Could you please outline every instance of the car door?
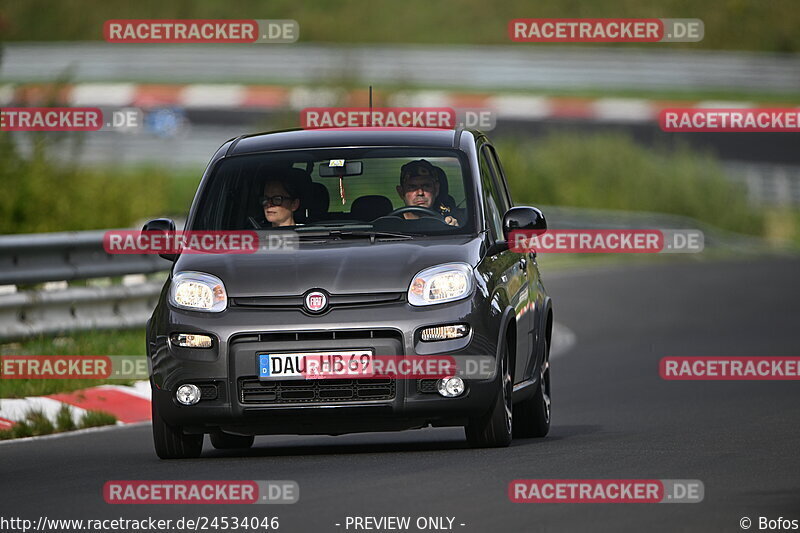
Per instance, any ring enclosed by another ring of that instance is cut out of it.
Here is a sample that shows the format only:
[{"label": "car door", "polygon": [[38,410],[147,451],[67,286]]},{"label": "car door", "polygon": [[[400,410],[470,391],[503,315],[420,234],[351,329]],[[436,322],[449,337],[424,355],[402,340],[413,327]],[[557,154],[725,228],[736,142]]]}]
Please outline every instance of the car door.
[{"label": "car door", "polygon": [[[537,353],[534,349],[539,340],[537,336],[537,323],[540,317],[538,311],[542,309],[544,297],[535,252],[517,254],[521,263],[524,264],[527,276],[528,306],[520,323],[525,323],[528,331],[528,349],[525,353],[532,357],[517,357],[518,371],[518,376],[525,377],[533,371],[535,361],[526,359],[533,359]],[[486,144],[485,149],[489,151],[490,159],[497,174],[497,182],[502,196],[507,199],[509,208],[514,205],[512,200],[503,168],[498,155],[493,146]]]},{"label": "car door", "polygon": [[[505,287],[511,305],[513,306],[517,321],[517,331],[515,351],[516,357],[514,368],[514,382],[523,382],[524,372],[528,362],[530,350],[530,337],[529,298],[529,287],[527,279],[527,266],[522,255],[507,250],[497,254],[496,272],[502,272],[499,283]],[[503,240],[502,223],[503,216],[510,207],[508,197],[504,195],[499,184],[500,174],[488,145],[484,144],[479,151],[479,156],[485,218],[491,241]]]}]

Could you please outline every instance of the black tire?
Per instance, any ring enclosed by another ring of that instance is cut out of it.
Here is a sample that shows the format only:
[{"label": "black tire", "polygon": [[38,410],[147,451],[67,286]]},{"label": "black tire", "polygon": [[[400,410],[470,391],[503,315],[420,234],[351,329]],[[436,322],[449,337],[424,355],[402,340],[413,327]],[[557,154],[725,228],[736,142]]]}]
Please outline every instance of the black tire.
[{"label": "black tire", "polygon": [[468,442],[472,447],[506,447],[510,445],[512,438],[512,429],[513,407],[512,400],[513,384],[509,366],[509,350],[506,345],[501,364],[499,385],[496,398],[491,410],[483,416],[470,420],[464,431]]},{"label": "black tire", "polygon": [[548,342],[544,340],[544,359],[540,369],[540,378],[536,393],[531,397],[519,403],[515,407],[514,418],[516,422],[514,426],[514,437],[529,438],[538,438],[545,437],[549,431],[551,419],[551,398],[549,352]]},{"label": "black tire", "polygon": [[161,417],[158,410],[156,401],[152,401],[152,422],[154,445],[156,453],[160,459],[175,459],[196,458],[201,455],[204,435],[185,435],[180,427],[168,425]]},{"label": "black tire", "polygon": [[234,435],[220,431],[217,431],[210,434],[210,439],[212,446],[216,449],[247,449],[253,446],[255,436],[246,436]]}]

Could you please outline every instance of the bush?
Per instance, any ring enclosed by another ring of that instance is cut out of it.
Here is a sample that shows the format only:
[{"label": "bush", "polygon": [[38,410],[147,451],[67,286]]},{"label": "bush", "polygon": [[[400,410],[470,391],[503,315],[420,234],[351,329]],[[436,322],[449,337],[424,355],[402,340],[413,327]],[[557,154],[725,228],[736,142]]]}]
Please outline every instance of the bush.
[{"label": "bush", "polygon": [[[66,41],[98,39],[98,30],[106,19],[169,18],[252,18],[257,14],[264,19],[295,19],[301,23],[300,41],[304,42],[387,43],[510,44],[506,29],[509,19],[516,17],[535,16],[543,18],[562,17],[696,17],[704,21],[706,30],[703,40],[696,43],[670,43],[668,49],[734,49],[796,52],[800,50],[797,3],[793,0],[719,0],[712,2],[684,0],[664,0],[644,2],[640,0],[569,0],[539,0],[535,4],[527,0],[509,0],[494,3],[490,9],[481,0],[445,0],[441,1],[411,0],[399,4],[390,0],[363,1],[355,0],[316,2],[298,2],[294,0],[243,0],[225,3],[209,0],[174,2],[151,0],[127,3],[96,0],[77,2],[51,2],[44,0],[28,0],[16,2],[5,2],[0,20],[0,30],[7,41],[21,40]],[[617,46],[643,46],[638,43]]]},{"label": "bush", "polygon": [[200,173],[184,172],[176,176],[162,168],[142,167],[124,170],[116,168],[86,169],[62,162],[56,164],[48,160],[47,154],[55,143],[68,141],[71,137],[60,134],[32,134],[33,150],[29,158],[21,156],[13,138],[7,133],[0,131],[0,180],[4,185],[0,201],[0,233],[28,233],[129,227],[142,219],[163,216],[185,216],[200,178]]},{"label": "bush", "polygon": [[743,187],[729,181],[716,158],[693,151],[685,145],[669,151],[642,147],[624,134],[569,134],[559,133],[537,140],[500,140],[496,143],[515,201],[520,204],[569,206],[618,210],[657,212],[688,216],[727,230],[749,234],[762,235],[764,228],[764,216],[748,206],[746,192]]}]

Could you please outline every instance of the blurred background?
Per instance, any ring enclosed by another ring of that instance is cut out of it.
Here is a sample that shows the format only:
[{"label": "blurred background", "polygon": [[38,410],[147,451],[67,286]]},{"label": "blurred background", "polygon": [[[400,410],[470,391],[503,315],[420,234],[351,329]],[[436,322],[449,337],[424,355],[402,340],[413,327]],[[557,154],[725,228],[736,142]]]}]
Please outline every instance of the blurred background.
[{"label": "blurred background", "polygon": [[[74,241],[48,241],[20,253],[29,237],[8,241],[8,235],[133,227],[154,216],[184,218],[207,160],[224,141],[237,135],[299,126],[299,110],[311,106],[366,106],[369,85],[374,86],[375,106],[415,105],[492,110],[497,122],[490,136],[497,146],[517,204],[544,206],[553,226],[699,227],[706,231],[707,245],[738,254],[793,250],[800,242],[800,153],[797,133],[663,133],[656,122],[663,107],[799,107],[800,99],[800,5],[794,0],[719,0],[700,3],[686,0],[573,0],[511,1],[490,5],[476,0],[336,1],[243,0],[234,5],[207,0],[123,3],[92,0],[52,2],[0,0],[0,106],[60,105],[142,109],[143,126],[132,130],[83,133],[0,133],[0,232],[6,240],[0,267],[6,302],[0,302],[0,329],[7,353],[144,353],[141,326],[164,279],[150,277],[165,268],[161,263],[91,274],[77,258]],[[605,45],[552,45],[509,42],[508,20],[526,17],[692,17],[705,21],[703,42]],[[106,19],[294,19],[300,24],[299,42],[286,45],[144,45],[104,43],[101,30]],[[44,327],[35,298],[21,295],[46,289],[76,291],[121,284],[136,285],[140,300],[116,293],[86,309],[74,292],[62,298],[57,318]],[[46,246],[66,252],[69,275],[38,267],[54,261],[40,251]],[[121,328],[125,330],[65,335],[68,330]],[[18,275],[28,259],[42,275]],[[83,262],[100,262],[95,249]]]},{"label": "blurred background", "polygon": [[[651,211],[689,216],[725,229],[779,241],[796,241],[800,200],[800,155],[795,134],[773,133],[741,134],[662,133],[655,122],[658,110],[666,106],[800,106],[800,8],[795,1],[722,0],[700,4],[682,0],[594,2],[587,0],[537,2],[533,13],[529,2],[513,1],[490,7],[479,1],[336,2],[244,1],[228,6],[209,1],[141,2],[133,5],[94,1],[1,1],[0,105],[71,105],[142,108],[144,127],[127,132],[114,131],[77,134],[2,134],[2,181],[8,186],[0,199],[0,234],[125,227],[154,215],[184,216],[205,163],[224,140],[240,134],[299,126],[298,111],[307,106],[367,105],[367,86],[375,87],[375,105],[438,105],[492,110],[498,119],[491,138],[498,144],[517,203]],[[705,36],[702,42],[596,46],[511,43],[506,33],[509,19],[525,17],[694,17],[705,21]],[[300,41],[289,45],[126,45],[105,43],[101,37],[104,20],[130,18],[292,18],[300,23]]]}]

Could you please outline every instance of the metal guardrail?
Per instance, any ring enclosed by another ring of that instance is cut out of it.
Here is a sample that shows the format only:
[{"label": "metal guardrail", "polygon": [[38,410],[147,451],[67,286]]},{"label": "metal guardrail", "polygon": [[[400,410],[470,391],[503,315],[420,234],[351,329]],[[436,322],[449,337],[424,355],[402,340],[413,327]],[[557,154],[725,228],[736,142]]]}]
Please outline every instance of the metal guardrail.
[{"label": "metal guardrail", "polygon": [[98,231],[68,232],[39,234],[23,234],[0,236],[0,285],[12,285],[28,284],[59,280],[74,280],[157,272],[169,269],[171,263],[155,255],[107,254],[103,247],[104,230]]},{"label": "metal guardrail", "polygon": [[800,206],[800,166],[792,165],[760,164],[734,161],[725,161],[724,165],[729,179],[745,186],[747,191],[749,201],[754,205],[765,205],[783,207],[791,207]]},{"label": "metal guardrail", "polygon": [[163,281],[126,286],[114,285],[107,287],[78,287],[59,290],[46,290],[28,291],[0,296],[0,339],[18,339],[41,335],[57,334],[65,331],[99,329],[120,329],[141,327],[151,314],[163,285]]},{"label": "metal guardrail", "polygon": [[[75,330],[141,327],[149,316],[156,303],[163,281],[149,281],[141,275],[167,271],[172,264],[156,255],[107,254],[103,247],[103,231],[85,231],[42,234],[24,234],[0,236],[0,285],[4,294],[0,294],[0,339],[11,340]],[[113,285],[106,279],[108,286],[91,285],[66,287],[66,281],[88,280],[123,276],[123,283]],[[36,288],[26,290],[25,285],[39,284],[45,282],[59,282],[56,289]]]},{"label": "metal guardrail", "polygon": [[627,89],[692,91],[701,89],[756,90],[764,92],[792,92],[800,85],[800,55],[783,53],[667,50],[656,47],[620,48],[593,46],[575,46],[571,47],[515,45],[508,46],[322,45],[299,43],[288,45],[271,45],[268,54],[259,46],[202,45],[117,45],[83,42],[79,43],[9,43],[5,45],[0,77],[8,81],[51,81],[59,77],[68,64],[73,81],[170,80],[174,82],[225,83],[241,79],[244,65],[250,82],[317,83],[341,82],[344,78],[362,84],[488,89]]}]

